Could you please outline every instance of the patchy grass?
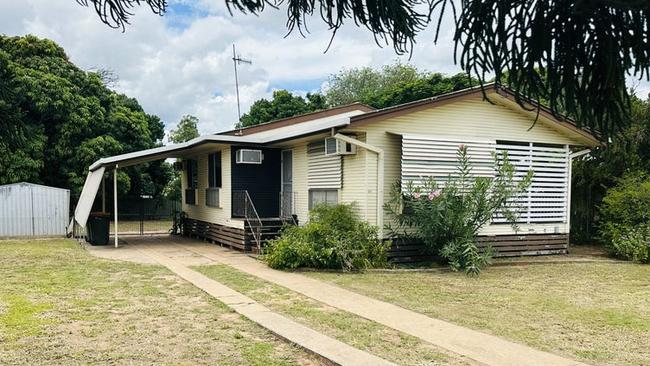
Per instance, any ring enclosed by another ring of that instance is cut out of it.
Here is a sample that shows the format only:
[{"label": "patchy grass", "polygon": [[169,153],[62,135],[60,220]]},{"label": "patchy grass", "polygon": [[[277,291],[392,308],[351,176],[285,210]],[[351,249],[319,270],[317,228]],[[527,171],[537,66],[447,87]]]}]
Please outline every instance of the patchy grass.
[{"label": "patchy grass", "polygon": [[590,263],[567,263],[488,268],[476,279],[454,272],[414,272],[398,271],[390,273],[371,272],[356,274],[309,272],[305,275],[331,282],[354,291],[417,311],[429,316],[443,319],[545,350],[599,365],[650,365],[650,266],[608,261]]},{"label": "patchy grass", "polygon": [[0,241],[0,355],[0,365],[65,364],[175,364],[236,365],[289,365],[320,364],[318,360],[304,351],[279,340],[268,332],[241,317],[193,286],[181,280],[162,267],[103,260],[92,257],[72,240],[36,240],[32,241]]},{"label": "patchy grass", "polygon": [[193,266],[193,268],[225,285],[250,297],[273,310],[345,343],[401,365],[466,365],[470,362],[462,360],[457,356],[446,354],[432,345],[387,327],[335,308],[331,307],[289,290],[258,278],[244,273],[226,265]]}]

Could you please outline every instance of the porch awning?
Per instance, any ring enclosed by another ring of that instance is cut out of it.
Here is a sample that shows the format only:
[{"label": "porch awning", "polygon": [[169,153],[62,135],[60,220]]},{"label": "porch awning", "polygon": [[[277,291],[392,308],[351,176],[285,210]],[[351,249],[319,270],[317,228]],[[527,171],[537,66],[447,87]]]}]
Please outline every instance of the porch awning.
[{"label": "porch awning", "polygon": [[100,184],[102,180],[105,168],[101,167],[96,170],[89,172],[85,181],[79,200],[75,209],[74,219],[81,227],[85,227],[97,193]]}]

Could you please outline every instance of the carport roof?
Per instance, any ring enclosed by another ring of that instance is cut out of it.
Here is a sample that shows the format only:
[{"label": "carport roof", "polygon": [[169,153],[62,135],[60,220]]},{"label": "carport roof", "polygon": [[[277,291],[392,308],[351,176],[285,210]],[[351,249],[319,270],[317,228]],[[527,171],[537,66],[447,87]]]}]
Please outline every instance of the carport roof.
[{"label": "carport roof", "polygon": [[100,159],[91,165],[89,169],[91,172],[103,167],[107,168],[117,166],[123,167],[155,160],[178,157],[189,150],[198,146],[211,143],[218,144],[265,145],[280,141],[299,137],[348,125],[352,116],[365,113],[359,110],[339,114],[302,123],[295,125],[282,127],[245,136],[227,135],[209,135],[201,136],[183,143],[154,148]]}]

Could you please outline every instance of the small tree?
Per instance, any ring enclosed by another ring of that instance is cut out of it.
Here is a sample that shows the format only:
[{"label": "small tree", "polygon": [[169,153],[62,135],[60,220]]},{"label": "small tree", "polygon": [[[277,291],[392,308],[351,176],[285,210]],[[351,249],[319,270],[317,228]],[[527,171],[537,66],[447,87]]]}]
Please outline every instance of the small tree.
[{"label": "small tree", "polygon": [[428,249],[446,259],[453,270],[465,270],[468,274],[477,275],[485,265],[490,264],[491,250],[480,251],[475,240],[480,230],[498,214],[504,216],[511,224],[515,230],[518,213],[516,198],[525,192],[530,185],[532,178],[532,171],[517,182],[515,175],[515,168],[509,161],[506,153],[500,156],[494,153],[494,177],[474,177],[466,146],[461,145],[457,152],[458,163],[457,174],[449,177],[442,187],[431,177],[425,178],[423,184],[415,185],[409,182],[404,191],[398,182],[394,187],[391,200],[386,204],[387,211],[394,217],[397,228],[388,226],[388,230],[394,236],[411,235],[424,242]]},{"label": "small tree", "polygon": [[176,129],[170,132],[170,140],[174,143],[180,143],[188,141],[200,136],[199,135],[197,125],[199,121],[197,117],[190,115],[184,115],[181,119]]}]

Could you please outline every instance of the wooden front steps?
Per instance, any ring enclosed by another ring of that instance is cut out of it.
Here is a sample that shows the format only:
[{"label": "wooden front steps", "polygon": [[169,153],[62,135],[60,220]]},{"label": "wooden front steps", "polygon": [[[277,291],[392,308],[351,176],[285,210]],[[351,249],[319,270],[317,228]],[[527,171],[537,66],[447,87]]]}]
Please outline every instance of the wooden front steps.
[{"label": "wooden front steps", "polygon": [[[281,218],[261,218],[260,221],[262,222],[261,237],[261,246],[264,247],[268,241],[276,238],[281,235],[281,230],[287,225],[292,225],[294,224],[293,220],[289,219]],[[246,241],[251,248],[251,251],[257,252],[257,245],[255,241],[251,227],[247,223],[245,224],[246,236]]]}]

